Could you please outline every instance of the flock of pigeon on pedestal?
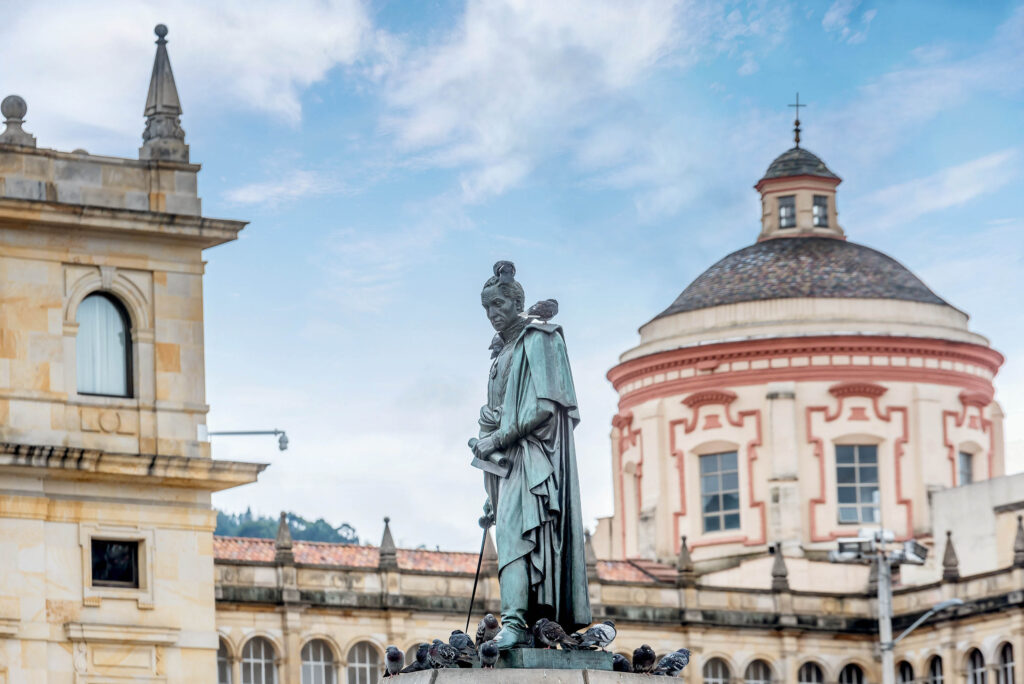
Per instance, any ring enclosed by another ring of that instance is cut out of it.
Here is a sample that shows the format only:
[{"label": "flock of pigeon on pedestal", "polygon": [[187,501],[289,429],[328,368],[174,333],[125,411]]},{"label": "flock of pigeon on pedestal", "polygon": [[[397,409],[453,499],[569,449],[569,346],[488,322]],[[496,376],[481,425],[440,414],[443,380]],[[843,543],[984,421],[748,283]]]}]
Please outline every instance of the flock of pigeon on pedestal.
[{"label": "flock of pigeon on pedestal", "polygon": [[[446,643],[438,639],[419,645],[412,661],[407,666],[405,654],[394,645],[386,648],[384,677],[392,677],[402,673],[448,668],[470,668],[474,666],[474,659],[478,659],[482,669],[493,668],[499,657],[498,647],[493,640],[500,630],[500,623],[493,614],[488,613],[479,623],[475,640],[461,630],[454,630]],[[561,626],[543,617],[531,630],[533,646],[551,649],[560,647],[564,650],[606,650],[618,634],[612,620],[596,624],[581,633],[567,634]],[[658,676],[678,677],[689,662],[691,652],[683,647],[658,659],[653,649],[645,644],[634,650],[632,660],[620,654],[614,654],[613,671],[648,674]]]}]

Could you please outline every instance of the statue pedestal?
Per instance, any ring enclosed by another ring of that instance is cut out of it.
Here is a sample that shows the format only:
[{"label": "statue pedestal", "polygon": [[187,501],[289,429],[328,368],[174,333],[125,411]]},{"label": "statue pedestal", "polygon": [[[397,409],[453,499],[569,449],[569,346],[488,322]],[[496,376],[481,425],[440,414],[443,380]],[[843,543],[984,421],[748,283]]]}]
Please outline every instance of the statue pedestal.
[{"label": "statue pedestal", "polygon": [[380,680],[382,684],[573,684],[650,684],[652,680],[648,675],[599,670],[531,669],[473,669],[449,669],[411,673]]}]

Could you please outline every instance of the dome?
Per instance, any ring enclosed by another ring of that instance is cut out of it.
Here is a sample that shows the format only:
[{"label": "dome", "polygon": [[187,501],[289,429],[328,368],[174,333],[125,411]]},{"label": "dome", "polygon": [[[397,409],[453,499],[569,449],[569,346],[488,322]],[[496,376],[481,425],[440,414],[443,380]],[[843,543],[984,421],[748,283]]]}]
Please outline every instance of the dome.
[{"label": "dome", "polygon": [[949,306],[903,265],[885,254],[859,244],[827,237],[794,237],[792,238],[764,240],[730,254],[713,265],[690,284],[668,308],[655,318],[660,318],[678,313],[735,303],[763,300],[793,298],[867,298],[900,300]]},{"label": "dome", "polygon": [[788,150],[779,156],[771,163],[762,180],[786,177],[801,176],[814,176],[839,180],[838,176],[831,171],[820,158],[804,148],[795,147]]}]

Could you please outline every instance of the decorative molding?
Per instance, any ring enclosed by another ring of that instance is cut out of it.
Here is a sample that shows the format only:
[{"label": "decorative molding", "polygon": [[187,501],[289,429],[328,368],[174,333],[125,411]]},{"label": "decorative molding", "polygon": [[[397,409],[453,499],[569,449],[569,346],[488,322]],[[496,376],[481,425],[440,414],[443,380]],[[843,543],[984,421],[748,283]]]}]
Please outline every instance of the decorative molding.
[{"label": "decorative molding", "polygon": [[[79,542],[81,549],[83,605],[93,607],[99,607],[103,599],[135,600],[139,609],[154,609],[154,530],[149,528],[79,523]],[[94,586],[92,580],[92,542],[93,538],[98,539],[134,542],[138,543],[137,554],[138,587],[120,587]]]},{"label": "decorative molding", "polygon": [[0,637],[5,637],[9,638],[15,636],[19,630],[20,622],[19,618],[8,618],[0,617]]},{"label": "decorative molding", "polygon": [[146,627],[130,625],[69,623],[64,624],[66,636],[72,642],[129,644],[173,645],[177,643],[179,636],[180,630],[176,628],[164,627]]},{"label": "decorative molding", "polygon": [[737,399],[737,394],[731,391],[723,389],[707,390],[695,393],[688,396],[682,400],[683,404],[691,408],[706,405],[721,404],[727,406]]},{"label": "decorative molding", "polygon": [[838,398],[854,396],[871,397],[882,397],[888,390],[885,386],[870,382],[857,382],[844,382],[833,385],[828,390],[831,395]]}]

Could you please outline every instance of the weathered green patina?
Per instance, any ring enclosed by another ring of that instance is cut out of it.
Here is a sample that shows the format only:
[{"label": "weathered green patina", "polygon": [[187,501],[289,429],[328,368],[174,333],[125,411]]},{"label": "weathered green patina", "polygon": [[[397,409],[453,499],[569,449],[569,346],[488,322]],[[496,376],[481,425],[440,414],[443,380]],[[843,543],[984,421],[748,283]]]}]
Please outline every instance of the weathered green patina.
[{"label": "weathered green patina", "polygon": [[503,628],[496,640],[503,651],[528,640],[527,627],[543,617],[554,620],[571,632],[589,624],[592,618],[588,593],[579,487],[573,431],[580,418],[562,328],[539,318],[523,316],[523,289],[514,279],[515,268],[509,261],[495,264],[495,276],[486,282],[481,297],[488,316],[500,336],[488,384],[488,403],[480,410],[480,439],[472,445],[477,459],[493,459],[494,453],[502,452],[510,464],[507,477],[485,472],[485,486],[488,496],[484,511],[495,521]]}]

